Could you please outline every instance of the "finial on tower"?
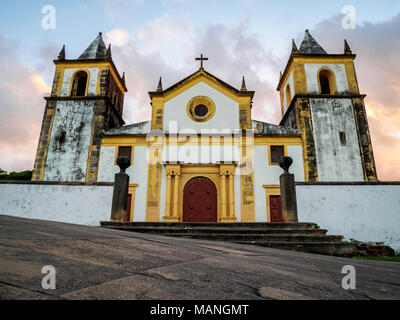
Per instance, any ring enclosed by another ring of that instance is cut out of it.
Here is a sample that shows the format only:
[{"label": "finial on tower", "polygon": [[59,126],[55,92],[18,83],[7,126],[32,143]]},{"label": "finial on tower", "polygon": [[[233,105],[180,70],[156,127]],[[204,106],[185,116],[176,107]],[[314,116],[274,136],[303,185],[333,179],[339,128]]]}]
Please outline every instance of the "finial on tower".
[{"label": "finial on tower", "polygon": [[158,92],[162,92],[163,91],[162,84],[162,77],[160,77],[159,82],[157,88],[156,92],[157,91]]},{"label": "finial on tower", "polygon": [[344,53],[347,54],[352,54],[352,52],[348,43],[346,39],[344,41]]},{"label": "finial on tower", "polygon": [[122,77],[122,81],[125,85],[125,72],[124,71]]},{"label": "finial on tower", "polygon": [[58,56],[58,60],[65,60],[65,46],[64,44]]},{"label": "finial on tower", "polygon": [[290,53],[294,54],[298,54],[299,52],[295,42],[293,38],[292,40],[292,52]]},{"label": "finial on tower", "polygon": [[102,37],[102,32],[99,32],[99,36]]},{"label": "finial on tower", "polygon": [[243,75],[242,80],[242,84],[240,92],[241,91],[247,91],[245,80],[245,78]]},{"label": "finial on tower", "polygon": [[282,71],[280,71],[280,73],[279,82],[281,80],[283,76]]},{"label": "finial on tower", "polygon": [[111,59],[112,58],[111,45],[110,43],[106,53],[106,58]]}]

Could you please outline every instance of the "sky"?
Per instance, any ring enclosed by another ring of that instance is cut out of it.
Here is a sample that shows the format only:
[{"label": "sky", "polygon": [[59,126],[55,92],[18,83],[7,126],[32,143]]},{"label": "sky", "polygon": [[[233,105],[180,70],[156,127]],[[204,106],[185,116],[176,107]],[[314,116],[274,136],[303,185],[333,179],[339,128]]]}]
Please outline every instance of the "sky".
[{"label": "sky", "polygon": [[[150,103],[147,92],[155,89],[161,75],[164,89],[197,70],[199,64],[193,59],[203,53],[210,59],[205,64],[206,70],[234,86],[240,88],[242,75],[245,75],[248,90],[256,90],[253,107],[253,119],[278,124],[281,118],[279,96],[276,90],[280,71],[284,70],[290,51],[292,38],[299,46],[307,28],[328,53],[343,53],[343,39],[348,41],[357,58],[355,62],[360,92],[367,95],[365,100],[379,180],[400,180],[400,76],[400,0],[319,1],[307,0],[303,1],[285,0],[276,1],[254,0],[101,0],[77,1],[1,0],[0,5],[0,66],[2,70],[0,82],[0,168],[9,171],[32,170],[45,104],[43,97],[49,94],[55,69],[53,61],[65,43],[67,59],[77,58],[101,31],[107,45],[112,44],[113,59],[120,73],[125,72],[128,91],[125,101],[124,116],[127,124],[150,119]],[[46,4],[55,8],[55,29],[43,29],[42,19],[47,15],[41,11]],[[355,26],[351,29],[344,29],[342,23],[344,6],[352,6],[355,11]]]}]

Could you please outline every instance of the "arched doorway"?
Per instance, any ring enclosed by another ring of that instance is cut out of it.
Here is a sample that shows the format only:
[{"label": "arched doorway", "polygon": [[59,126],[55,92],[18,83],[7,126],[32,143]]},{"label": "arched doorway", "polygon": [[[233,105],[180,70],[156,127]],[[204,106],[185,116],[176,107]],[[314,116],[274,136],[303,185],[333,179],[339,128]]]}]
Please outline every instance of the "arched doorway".
[{"label": "arched doorway", "polygon": [[217,222],[217,190],[215,184],[209,179],[202,177],[197,177],[190,180],[186,185],[184,189],[183,200],[183,222]]}]

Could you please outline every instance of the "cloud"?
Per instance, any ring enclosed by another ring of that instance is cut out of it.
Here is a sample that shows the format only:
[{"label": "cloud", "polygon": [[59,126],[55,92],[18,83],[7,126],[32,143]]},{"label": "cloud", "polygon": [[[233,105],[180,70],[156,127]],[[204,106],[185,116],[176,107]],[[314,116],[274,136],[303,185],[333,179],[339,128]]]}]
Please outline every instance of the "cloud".
[{"label": "cloud", "polygon": [[400,44],[398,37],[400,26],[400,13],[390,20],[376,24],[365,22],[361,25],[357,25],[355,30],[345,30],[341,28],[342,15],[338,15],[318,23],[312,33],[319,43],[330,53],[338,53],[343,52],[343,39],[347,39],[353,52],[358,54],[355,63],[360,92],[366,95],[367,113],[378,174],[378,178],[382,180],[400,180],[400,76]]},{"label": "cloud", "polygon": [[[106,42],[113,44],[113,58],[120,72],[125,71],[129,91],[125,99],[124,116],[128,124],[134,122],[150,119],[151,112],[150,99],[147,92],[155,90],[159,77],[163,76],[163,87],[167,88],[198,69],[198,63],[193,59],[202,53],[211,59],[205,63],[206,70],[234,86],[240,88],[242,76],[245,75],[248,90],[256,90],[253,107],[253,118],[272,123],[278,123],[281,117],[279,96],[275,89],[278,81],[279,71],[285,67],[287,56],[282,57],[274,55],[263,41],[260,35],[251,33],[246,23],[239,23],[232,27],[220,24],[208,24],[198,28],[187,18],[170,14],[164,14],[133,30],[113,29],[106,33]],[[400,27],[400,16],[379,24],[364,23],[355,30],[343,30],[340,25],[342,14],[320,22],[311,32],[320,43],[328,52],[337,53],[343,52],[343,38],[348,39],[354,53],[358,53],[356,68],[361,92],[368,95],[366,99],[368,116],[379,178],[383,180],[400,180],[400,174],[400,85],[399,72],[400,44],[397,40],[397,34]],[[9,170],[32,169],[45,102],[42,98],[52,80],[54,70],[51,61],[60,49],[50,43],[46,44],[38,54],[44,62],[37,69],[32,69],[16,59],[18,48],[17,44],[0,35],[0,48],[3,53],[0,57],[0,64],[6,77],[0,78],[0,93],[2,97],[0,133],[0,167]]]},{"label": "cloud", "polygon": [[[240,23],[234,27],[229,27],[219,24],[207,26],[203,29],[197,29],[188,20],[165,14],[132,31],[114,29],[107,33],[106,40],[112,43],[115,39],[117,44],[113,50],[113,58],[120,70],[126,72],[128,91],[124,111],[124,117],[128,123],[150,119],[150,101],[146,92],[155,90],[159,76],[163,76],[163,84],[165,88],[173,84],[197,70],[199,64],[194,59],[202,53],[211,59],[205,63],[205,69],[225,81],[240,89],[242,75],[246,76],[248,90],[255,90],[256,94],[254,102],[253,113],[256,118],[277,123],[281,116],[280,111],[279,96],[275,89],[279,74],[278,69],[285,62],[265,49],[256,35],[249,33],[246,24]],[[124,39],[124,45],[120,47],[119,42],[121,35]]]},{"label": "cloud", "polygon": [[51,90],[38,72],[22,63],[15,58],[18,51],[18,44],[7,39],[0,33],[0,50],[2,54],[0,57],[0,67],[4,75],[0,79],[0,94],[1,98],[0,115],[0,167],[8,171],[27,169],[32,169],[44,108],[45,102],[42,97]]}]

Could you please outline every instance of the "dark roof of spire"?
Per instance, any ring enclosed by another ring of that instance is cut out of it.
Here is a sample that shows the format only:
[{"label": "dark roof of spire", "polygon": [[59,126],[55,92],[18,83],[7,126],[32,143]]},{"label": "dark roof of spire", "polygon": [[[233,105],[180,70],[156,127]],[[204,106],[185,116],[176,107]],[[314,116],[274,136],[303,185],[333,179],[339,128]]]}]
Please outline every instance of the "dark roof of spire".
[{"label": "dark roof of spire", "polygon": [[107,52],[107,48],[102,38],[102,33],[99,33],[99,34],[96,38],[89,46],[81,55],[78,59],[105,59],[106,57]]},{"label": "dark roof of spire", "polygon": [[318,43],[311,35],[308,30],[307,31],[306,29],[304,38],[299,49],[299,53],[302,54],[327,54],[327,53]]}]

